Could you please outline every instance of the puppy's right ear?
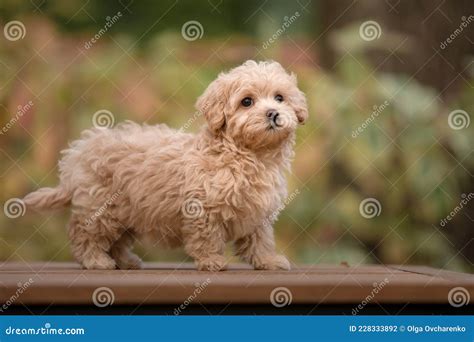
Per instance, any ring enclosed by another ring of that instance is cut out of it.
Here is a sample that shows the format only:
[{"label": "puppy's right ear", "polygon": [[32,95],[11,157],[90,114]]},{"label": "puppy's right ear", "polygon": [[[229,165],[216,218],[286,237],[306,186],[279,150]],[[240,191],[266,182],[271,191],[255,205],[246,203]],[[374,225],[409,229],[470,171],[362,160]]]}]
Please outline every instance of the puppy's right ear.
[{"label": "puppy's right ear", "polygon": [[220,75],[218,78],[209,85],[205,91],[198,99],[196,103],[196,108],[200,113],[204,115],[208,123],[209,129],[215,134],[216,134],[225,127],[225,108],[227,101],[225,82]]}]

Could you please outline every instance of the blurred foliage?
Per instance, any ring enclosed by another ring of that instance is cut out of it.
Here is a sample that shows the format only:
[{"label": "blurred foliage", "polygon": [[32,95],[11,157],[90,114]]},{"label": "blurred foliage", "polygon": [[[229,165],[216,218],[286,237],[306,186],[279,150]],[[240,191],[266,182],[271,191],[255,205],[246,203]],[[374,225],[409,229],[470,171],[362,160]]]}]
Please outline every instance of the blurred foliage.
[{"label": "blurred foliage", "polygon": [[[48,1],[33,13],[29,4],[6,0],[2,7],[2,24],[22,13],[31,12],[21,17],[27,29],[25,38],[17,42],[1,41],[0,50],[0,122],[3,127],[21,107],[32,101],[33,105],[6,133],[0,135],[0,202],[23,196],[34,188],[57,185],[56,164],[61,150],[84,129],[92,126],[92,114],[101,109],[111,110],[116,122],[127,119],[151,124],[164,122],[175,128],[181,127],[192,117],[194,101],[218,73],[251,58],[277,60],[297,74],[301,88],[307,95],[311,115],[308,123],[299,130],[289,192],[299,192],[281,215],[276,227],[278,247],[295,262],[312,263],[414,263],[472,272],[472,264],[457,245],[451,241],[449,229],[458,229],[455,225],[440,227],[440,221],[460,203],[462,193],[472,192],[474,125],[460,130],[450,129],[447,115],[456,108],[474,114],[473,77],[448,100],[443,100],[434,89],[418,83],[410,74],[382,72],[373,67],[367,57],[368,44],[358,38],[358,25],[345,27],[330,34],[331,43],[346,47],[340,50],[336,67],[329,71],[318,68],[316,48],[309,49],[317,35],[308,28],[309,18],[303,18],[266,50],[262,46],[280,24],[279,18],[302,9],[287,1],[268,8],[265,13],[257,12],[249,25],[241,28],[242,18],[252,15],[256,6],[233,1],[219,7],[222,13],[212,12],[212,8],[200,11],[197,2],[179,2],[171,14],[146,31],[163,12],[152,11],[149,3],[134,5],[122,20],[87,51],[83,46],[104,23],[106,18],[124,7],[108,1],[92,2],[86,11],[71,12],[83,2]],[[67,213],[29,213],[13,220],[0,215],[0,260],[70,260],[66,231]],[[140,247],[139,252],[147,260],[183,260],[183,251],[164,251],[157,247]],[[203,39],[191,42],[182,39],[181,24],[192,19],[201,21],[205,31]],[[377,198],[381,205],[381,214],[371,219],[364,218],[359,212],[359,204],[367,197]],[[399,39],[396,33],[383,32],[391,43],[376,48],[387,52]],[[473,231],[471,226],[463,232],[466,244],[473,240]],[[200,117],[188,130],[195,132],[204,121]],[[372,119],[360,133],[353,134],[372,114]],[[378,115],[373,115],[374,108],[388,103]],[[159,7],[167,9],[174,1],[164,1]],[[465,219],[460,212],[455,219]]]}]

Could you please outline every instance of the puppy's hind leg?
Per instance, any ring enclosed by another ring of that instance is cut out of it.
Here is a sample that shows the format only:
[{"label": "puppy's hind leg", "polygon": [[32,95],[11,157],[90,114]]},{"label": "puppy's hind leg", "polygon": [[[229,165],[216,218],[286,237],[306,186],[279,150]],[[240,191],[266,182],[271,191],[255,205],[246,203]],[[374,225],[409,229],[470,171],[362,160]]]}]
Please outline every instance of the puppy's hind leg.
[{"label": "puppy's hind leg", "polygon": [[69,231],[68,231],[71,243],[72,253],[76,260],[82,264],[85,269],[116,269],[116,263],[110,256],[108,253],[113,242],[114,242],[119,238],[109,234],[103,234],[103,227],[101,227],[102,223],[98,220],[94,221],[87,219],[83,215],[73,214],[69,226]]},{"label": "puppy's hind leg", "polygon": [[133,244],[135,240],[134,236],[130,231],[125,231],[122,235],[112,246],[110,250],[110,255],[115,261],[117,265],[120,269],[142,269],[142,260],[135,254],[131,250]]}]

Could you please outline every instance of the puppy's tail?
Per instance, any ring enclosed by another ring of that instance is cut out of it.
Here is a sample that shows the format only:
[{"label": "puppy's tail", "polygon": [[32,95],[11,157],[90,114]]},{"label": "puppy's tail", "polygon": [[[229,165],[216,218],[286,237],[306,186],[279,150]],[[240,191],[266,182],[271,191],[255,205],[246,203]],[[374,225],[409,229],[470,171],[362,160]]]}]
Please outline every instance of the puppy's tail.
[{"label": "puppy's tail", "polygon": [[63,187],[59,186],[55,188],[41,188],[25,196],[23,200],[27,206],[37,210],[56,209],[62,208],[66,206],[71,202],[72,194],[64,189]]}]

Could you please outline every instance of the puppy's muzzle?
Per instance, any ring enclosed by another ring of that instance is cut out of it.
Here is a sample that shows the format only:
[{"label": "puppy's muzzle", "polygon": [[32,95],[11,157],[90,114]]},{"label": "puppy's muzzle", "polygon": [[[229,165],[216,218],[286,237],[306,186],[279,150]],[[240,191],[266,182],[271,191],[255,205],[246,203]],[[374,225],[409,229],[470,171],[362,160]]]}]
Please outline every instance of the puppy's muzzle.
[{"label": "puppy's muzzle", "polygon": [[279,114],[276,110],[272,109],[271,109],[267,111],[266,115],[268,119],[270,122],[271,128],[275,128],[283,126],[282,125],[281,121],[279,118]]}]

